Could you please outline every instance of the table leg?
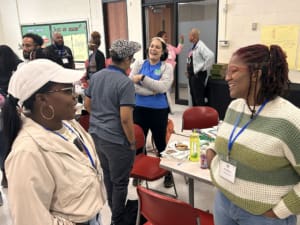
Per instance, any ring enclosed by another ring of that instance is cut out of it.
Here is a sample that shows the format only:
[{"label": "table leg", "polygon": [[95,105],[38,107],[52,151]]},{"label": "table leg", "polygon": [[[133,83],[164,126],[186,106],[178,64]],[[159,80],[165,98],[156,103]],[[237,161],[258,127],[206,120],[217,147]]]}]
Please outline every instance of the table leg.
[{"label": "table leg", "polygon": [[188,179],[189,187],[189,202],[194,208],[194,180],[191,178]]}]

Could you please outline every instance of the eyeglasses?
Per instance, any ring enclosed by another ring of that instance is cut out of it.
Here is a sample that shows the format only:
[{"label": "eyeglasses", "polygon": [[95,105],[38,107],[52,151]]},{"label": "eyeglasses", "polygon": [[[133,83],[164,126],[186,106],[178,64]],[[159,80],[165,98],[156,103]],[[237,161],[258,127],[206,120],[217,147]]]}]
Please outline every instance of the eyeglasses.
[{"label": "eyeglasses", "polygon": [[71,86],[73,87],[68,87],[60,89],[58,89],[47,91],[47,93],[49,93],[62,92],[68,95],[77,95],[76,91],[75,86]]},{"label": "eyeglasses", "polygon": [[246,66],[239,66],[235,64],[232,64],[228,65],[228,67],[226,71],[226,75],[229,75],[230,76],[237,72],[242,71],[248,70],[248,67]]}]

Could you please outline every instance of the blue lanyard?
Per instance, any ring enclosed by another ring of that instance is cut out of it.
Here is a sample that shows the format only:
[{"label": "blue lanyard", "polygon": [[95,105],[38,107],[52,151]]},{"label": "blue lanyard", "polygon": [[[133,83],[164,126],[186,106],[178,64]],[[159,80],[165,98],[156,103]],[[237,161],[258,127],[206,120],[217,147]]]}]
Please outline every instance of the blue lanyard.
[{"label": "blue lanyard", "polygon": [[261,106],[259,108],[256,114],[240,129],[238,133],[234,136],[235,131],[241,119],[241,114],[242,116],[243,112],[241,113],[235,122],[234,127],[231,133],[228,143],[228,156],[229,156],[232,149],[233,145],[236,140],[240,135],[248,126],[259,114],[265,106],[267,104],[268,100],[265,100]]},{"label": "blue lanyard", "polygon": [[[71,132],[77,136],[77,138],[79,138],[85,151],[88,156],[91,163],[94,168],[96,168],[94,161],[87,146],[84,143],[81,137],[69,126],[65,123],[63,123],[64,126],[68,128]],[[61,134],[55,131],[50,130],[46,128],[44,128],[52,132],[60,137],[66,141],[68,141],[68,139]]]}]

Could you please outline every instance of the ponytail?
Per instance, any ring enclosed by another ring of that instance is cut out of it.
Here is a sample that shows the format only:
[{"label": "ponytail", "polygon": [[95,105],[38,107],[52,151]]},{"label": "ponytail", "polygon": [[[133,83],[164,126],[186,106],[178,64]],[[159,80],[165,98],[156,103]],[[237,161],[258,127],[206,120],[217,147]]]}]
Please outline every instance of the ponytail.
[{"label": "ponytail", "polygon": [[10,95],[8,95],[6,99],[5,103],[2,109],[3,127],[3,131],[8,143],[8,149],[11,149],[12,144],[21,128],[22,124],[20,116],[17,110],[18,106],[17,105],[18,101],[19,100]]}]

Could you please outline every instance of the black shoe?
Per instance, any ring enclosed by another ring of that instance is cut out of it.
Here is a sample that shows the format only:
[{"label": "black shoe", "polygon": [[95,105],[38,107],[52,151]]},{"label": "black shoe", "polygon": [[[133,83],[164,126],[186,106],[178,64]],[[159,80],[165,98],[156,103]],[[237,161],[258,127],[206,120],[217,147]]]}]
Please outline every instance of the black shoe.
[{"label": "black shoe", "polygon": [[133,178],[132,185],[136,187],[136,186],[140,185],[142,181],[141,180],[137,178]]},{"label": "black shoe", "polygon": [[171,173],[168,173],[164,178],[164,187],[166,188],[170,188],[174,186],[174,184],[173,177]]}]

